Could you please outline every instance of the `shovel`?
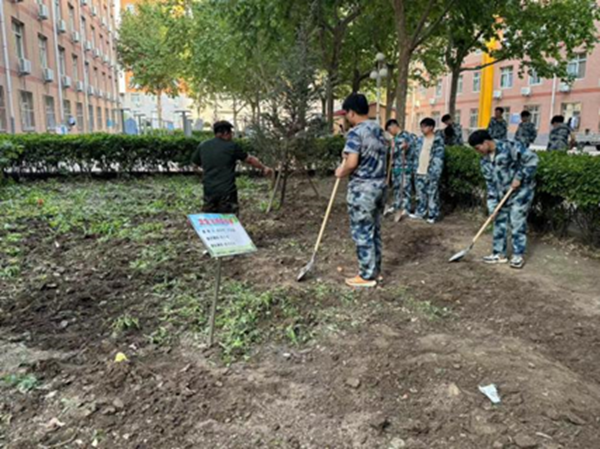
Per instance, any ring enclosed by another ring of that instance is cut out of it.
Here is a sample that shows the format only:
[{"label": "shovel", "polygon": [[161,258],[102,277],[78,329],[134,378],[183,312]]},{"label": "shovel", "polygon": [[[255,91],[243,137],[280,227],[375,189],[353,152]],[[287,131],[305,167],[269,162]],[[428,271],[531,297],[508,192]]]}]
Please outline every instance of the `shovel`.
[{"label": "shovel", "polygon": [[486,221],[475,236],[472,241],[468,248],[457,253],[450,258],[448,262],[455,262],[460,260],[470,252],[476,242],[483,233],[488,226],[496,217],[500,211],[511,195],[515,190],[511,187],[506,194],[502,199],[493,212]]},{"label": "shovel", "polygon": [[314,250],[311,258],[309,262],[300,272],[297,278],[298,282],[302,281],[308,273],[310,271],[311,271],[315,263],[317,253],[330,215],[341,179],[342,178],[337,178],[335,182],[334,186],[328,206],[324,217]]}]

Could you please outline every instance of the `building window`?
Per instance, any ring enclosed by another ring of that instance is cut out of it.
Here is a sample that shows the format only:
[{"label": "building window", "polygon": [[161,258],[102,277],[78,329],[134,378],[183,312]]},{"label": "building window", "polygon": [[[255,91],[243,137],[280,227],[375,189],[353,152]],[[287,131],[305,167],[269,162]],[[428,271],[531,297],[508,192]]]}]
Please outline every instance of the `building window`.
[{"label": "building window", "polygon": [[93,47],[96,48],[95,31],[95,27],[91,26],[91,42]]},{"label": "building window", "polygon": [[22,131],[35,131],[35,118],[34,114],[33,93],[25,91],[20,91],[20,107],[21,123]]},{"label": "building window", "polygon": [[88,122],[89,120],[88,127],[88,131],[90,132],[94,132],[94,108],[92,105],[88,105]]},{"label": "building window", "polygon": [[75,11],[74,7],[70,4],[68,5],[69,19],[69,23],[71,31],[76,31],[75,15]]},{"label": "building window", "polygon": [[84,71],[85,81],[90,85],[92,84],[92,80],[90,79],[89,64],[88,62],[85,62]]},{"label": "building window", "polygon": [[19,59],[25,59],[26,55],[25,53],[24,34],[24,26],[21,22],[13,21],[12,26],[15,39],[16,53]]},{"label": "building window", "polygon": [[457,94],[459,95],[463,93],[463,75],[461,75],[458,77],[457,88]]},{"label": "building window", "polygon": [[500,106],[504,109],[503,118],[509,125],[510,123],[511,111],[510,107],[502,106]]},{"label": "building window", "polygon": [[585,77],[587,58],[586,53],[578,53],[575,58],[568,62],[567,70],[568,74],[576,79],[581,79]]},{"label": "building window", "polygon": [[97,125],[98,131],[102,131],[103,129],[102,110],[102,109],[99,105],[97,108]]},{"label": "building window", "polygon": [[106,128],[107,130],[112,128],[112,123],[109,123],[111,120],[108,108],[105,108],[105,114]]},{"label": "building window", "polygon": [[530,72],[529,79],[529,84],[530,86],[541,85],[542,83],[542,78],[540,77],[539,76],[535,70],[533,70]]},{"label": "building window", "polygon": [[47,39],[43,36],[38,36],[39,51],[40,59],[40,65],[42,69],[44,69],[48,68],[48,58],[47,43]]},{"label": "building window", "polygon": [[481,86],[481,72],[474,72],[473,77],[473,92],[480,92]]},{"label": "building window", "polygon": [[6,132],[7,130],[7,115],[5,102],[4,89],[1,85],[0,87],[0,132]]},{"label": "building window", "polygon": [[56,19],[57,21],[62,19],[61,6],[61,1],[59,0],[55,0],[56,14]]},{"label": "building window", "polygon": [[60,47],[59,48],[59,63],[60,73],[63,77],[67,75],[66,64],[66,58],[65,49]]},{"label": "building window", "polygon": [[72,55],[72,75],[74,82],[77,82],[79,79],[78,58],[76,55]]},{"label": "building window", "polygon": [[442,95],[442,84],[443,80],[438,80],[438,81],[435,87],[435,96],[436,98],[440,98]]},{"label": "building window", "polygon": [[44,96],[45,113],[46,119],[46,128],[48,131],[55,130],[56,126],[56,118],[55,109],[54,98],[50,96]]},{"label": "building window", "polygon": [[84,121],[85,123],[84,114],[83,110],[84,112],[83,104],[79,102],[76,105],[76,111],[77,115],[76,119],[77,123],[77,128],[79,132],[83,133],[84,131]]},{"label": "building window", "polygon": [[469,127],[473,129],[477,128],[479,123],[479,116],[478,109],[472,109],[470,110],[469,123]]},{"label": "building window", "polygon": [[131,4],[129,4],[126,6],[126,10],[130,13],[135,13],[135,5]]},{"label": "building window", "polygon": [[460,124],[461,122],[461,112],[462,111],[459,110],[455,111],[454,120],[454,121],[456,124]]},{"label": "building window", "polygon": [[439,111],[435,111],[433,112],[432,113],[432,117],[435,122],[436,128],[439,128],[441,123],[441,114]]},{"label": "building window", "polygon": [[68,100],[63,100],[63,104],[64,116],[67,123],[68,123],[69,118],[72,117],[71,102]]},{"label": "building window", "polygon": [[562,103],[562,114],[565,118],[566,122],[571,129],[576,131],[579,130],[580,125],[580,121],[582,108],[581,103]]},{"label": "building window", "polygon": [[540,116],[540,106],[536,105],[526,105],[523,109],[531,113],[531,119],[532,123],[537,127],[535,128],[539,128],[541,119]]},{"label": "building window", "polygon": [[511,66],[509,67],[505,67],[501,68],[501,72],[500,87],[503,89],[508,89],[513,87],[513,67]]},{"label": "building window", "polygon": [[81,20],[81,32],[82,38],[84,42],[87,40],[87,28],[85,16],[84,18],[82,15]]}]

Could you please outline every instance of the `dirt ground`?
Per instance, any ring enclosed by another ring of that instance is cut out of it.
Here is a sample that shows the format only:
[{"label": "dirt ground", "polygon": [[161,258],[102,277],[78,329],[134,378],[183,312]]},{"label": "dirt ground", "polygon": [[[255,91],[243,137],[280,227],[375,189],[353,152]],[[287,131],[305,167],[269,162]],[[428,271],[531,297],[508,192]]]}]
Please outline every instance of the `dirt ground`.
[{"label": "dirt ground", "polygon": [[[324,197],[317,200],[304,181],[298,181],[285,207],[267,217],[244,198],[242,219],[260,250],[255,255],[229,260],[223,265],[225,278],[242,281],[259,291],[283,287],[310,328],[310,337],[299,342],[264,337],[244,356],[225,362],[220,349],[205,348],[205,333],[183,332],[169,344],[160,344],[136,331],[115,339],[110,323],[126,312],[140,317],[141,328],[155,323],[163,303],[143,286],[156,282],[157,271],[134,272],[131,267],[136,256],[125,241],[116,239],[99,243],[94,236],[70,234],[48,240],[42,223],[29,223],[36,231],[22,243],[27,262],[17,284],[0,283],[0,373],[34,374],[38,385],[26,392],[5,386],[0,389],[0,447],[15,448],[415,448],[492,448],[599,449],[600,443],[600,263],[593,254],[572,245],[532,236],[527,266],[521,271],[483,265],[480,260],[492,244],[487,234],[463,262],[449,265],[447,258],[467,245],[482,218],[470,213],[450,213],[440,224],[384,221],[384,284],[373,291],[352,293],[342,285],[344,276],[355,275],[355,262],[342,193],[336,206],[315,271],[304,284],[295,283],[296,273],[309,259],[331,186],[327,181],[318,186]],[[171,282],[195,272],[203,289],[210,287],[215,264],[200,255],[201,247],[184,217],[164,216],[160,240],[179,239],[182,248],[162,268]],[[495,383],[502,401],[495,406],[477,388]],[[114,363],[116,352],[126,353],[127,362]],[[263,322],[280,319],[277,310]]]}]

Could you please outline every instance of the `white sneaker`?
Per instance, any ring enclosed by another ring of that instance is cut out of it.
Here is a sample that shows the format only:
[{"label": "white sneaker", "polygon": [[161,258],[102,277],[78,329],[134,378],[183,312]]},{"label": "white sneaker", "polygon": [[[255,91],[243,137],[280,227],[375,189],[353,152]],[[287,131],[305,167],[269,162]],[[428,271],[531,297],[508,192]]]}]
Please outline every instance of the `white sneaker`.
[{"label": "white sneaker", "polygon": [[423,217],[417,214],[413,213],[410,213],[408,214],[409,218],[416,220],[423,220]]},{"label": "white sneaker", "polygon": [[483,262],[489,264],[505,264],[509,261],[508,260],[504,255],[503,255],[494,254],[483,257]]},{"label": "white sneaker", "polygon": [[510,262],[510,266],[511,268],[520,269],[524,267],[525,262],[523,257],[519,255],[513,255]]},{"label": "white sneaker", "polygon": [[427,223],[431,224],[435,224],[436,222],[436,220],[431,218],[426,220],[427,222]]}]

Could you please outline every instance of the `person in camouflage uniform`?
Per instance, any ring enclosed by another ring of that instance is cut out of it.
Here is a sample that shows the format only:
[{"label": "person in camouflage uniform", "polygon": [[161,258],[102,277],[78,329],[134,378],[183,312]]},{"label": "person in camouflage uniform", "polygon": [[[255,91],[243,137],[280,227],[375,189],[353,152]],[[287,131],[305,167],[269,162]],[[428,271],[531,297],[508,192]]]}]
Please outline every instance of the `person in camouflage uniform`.
[{"label": "person in camouflage uniform", "polygon": [[574,136],[569,126],[564,123],[565,120],[563,115],[557,115],[552,118],[551,123],[552,129],[549,136],[549,141],[547,147],[547,151],[567,151],[576,144]]},{"label": "person in camouflage uniform", "polygon": [[386,131],[390,133],[394,138],[393,142],[394,148],[392,166],[394,197],[393,210],[397,212],[395,219],[397,222],[401,220],[403,216],[409,213],[411,209],[412,187],[412,163],[416,136],[408,131],[401,131],[398,122],[394,119],[390,119],[386,124]]},{"label": "person in camouflage uniform", "polygon": [[469,143],[481,156],[481,170],[487,185],[487,204],[490,215],[512,186],[514,192],[494,220],[493,247],[493,254],[484,257],[484,262],[491,264],[500,264],[507,263],[507,238],[509,221],[511,226],[513,253],[510,263],[510,267],[521,269],[524,265],[524,258],[527,242],[527,217],[533,201],[536,183],[535,178],[538,162],[538,156],[519,141],[509,141],[493,140],[487,130],[478,130],[469,137]]},{"label": "person in camouflage uniform", "polygon": [[442,117],[442,121],[446,126],[443,133],[444,137],[444,142],[446,146],[459,146],[464,145],[462,128],[460,124],[454,122],[450,114],[447,114]]},{"label": "person in camouflage uniform", "polygon": [[503,117],[504,112],[504,108],[500,107],[496,107],[494,114],[494,118],[493,116],[490,121],[487,129],[490,135],[493,139],[500,140],[506,140],[508,136],[508,125],[506,121]]},{"label": "person in camouflage uniform", "polygon": [[415,150],[413,160],[413,170],[415,174],[415,184],[417,200],[417,207],[415,213],[408,215],[414,219],[424,219],[427,214],[427,221],[432,224],[438,220],[440,212],[439,184],[443,168],[445,148],[443,138],[439,133],[435,133],[435,121],[431,118],[426,118],[421,121],[420,125],[423,136],[418,139],[415,145]]},{"label": "person in camouflage uniform", "polygon": [[537,137],[537,131],[535,127],[535,124],[531,122],[531,113],[525,110],[521,112],[521,122],[518,127],[515,137],[515,139],[523,144],[528,149],[532,143],[533,144]]},{"label": "person in camouflage uniform", "polygon": [[352,237],[356,245],[359,268],[359,275],[346,281],[347,285],[354,287],[375,287],[381,274],[382,254],[381,221],[385,202],[386,188],[387,154],[388,146],[382,129],[377,123],[368,119],[369,105],[365,96],[361,94],[352,94],[343,102],[343,109],[346,113],[346,117],[353,127],[347,134],[344,150],[344,162],[336,171],[336,177],[341,178],[350,176],[348,187],[347,199]]}]

